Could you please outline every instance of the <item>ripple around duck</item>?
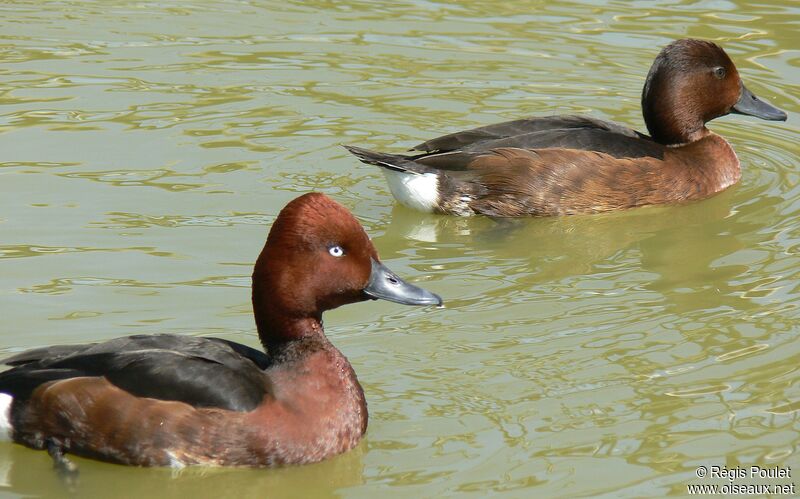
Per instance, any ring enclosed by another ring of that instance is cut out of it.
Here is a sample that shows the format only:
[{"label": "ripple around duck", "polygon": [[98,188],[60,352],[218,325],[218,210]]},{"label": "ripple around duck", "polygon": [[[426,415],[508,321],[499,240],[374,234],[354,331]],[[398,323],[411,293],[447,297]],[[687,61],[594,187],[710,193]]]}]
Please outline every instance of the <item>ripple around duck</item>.
[{"label": "ripple around duck", "polygon": [[268,225],[275,217],[259,214],[235,214],[227,216],[218,216],[200,215],[190,216],[168,215],[148,216],[136,213],[107,213],[108,220],[103,222],[94,222],[94,226],[108,229],[160,227],[190,227],[195,226],[218,227],[227,227],[237,225],[256,225],[261,226]]},{"label": "ripple around duck", "polygon": [[197,184],[166,182],[157,182],[156,180],[171,176],[175,172],[170,172],[163,170],[137,171],[120,170],[113,171],[70,173],[65,173],[61,175],[68,178],[85,179],[103,183],[107,183],[119,187],[128,187],[133,186],[137,187],[144,186],[156,188],[176,192],[202,188],[202,184]]},{"label": "ripple around duck", "polygon": [[25,245],[6,245],[0,247],[0,259],[26,258],[40,256],[45,256],[72,253],[103,252],[142,252],[153,256],[170,257],[174,255],[151,247],[104,248],[88,247],[59,247],[47,246]]}]

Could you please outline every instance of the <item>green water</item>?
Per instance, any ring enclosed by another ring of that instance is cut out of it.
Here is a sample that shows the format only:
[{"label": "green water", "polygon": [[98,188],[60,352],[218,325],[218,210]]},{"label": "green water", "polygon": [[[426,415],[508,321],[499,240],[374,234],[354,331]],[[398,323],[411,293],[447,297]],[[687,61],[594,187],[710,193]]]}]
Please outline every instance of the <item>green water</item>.
[{"label": "green water", "polygon": [[[792,466],[800,476],[800,175],[799,170],[800,4],[780,1],[558,2],[313,1],[43,2],[30,0],[0,3],[0,356],[45,344],[96,341],[129,334],[157,332],[219,336],[257,346],[249,299],[249,274],[272,220],[285,202],[310,189],[325,192],[350,208],[369,231],[384,261],[400,274],[446,298],[445,310],[411,308],[384,302],[348,306],[326,314],[326,332],[351,361],[366,391],[371,417],[368,435],[355,451],[318,465],[276,470],[144,470],[76,459],[82,471],[75,497],[480,497],[501,492],[509,497],[685,495],[690,483],[727,483],[695,478],[697,466]],[[345,153],[342,142],[397,152],[435,135],[533,114],[584,113],[643,129],[638,100],[645,74],[660,47],[684,35],[713,39],[726,47],[751,91],[790,113],[786,124],[730,115],[711,124],[736,148],[744,169],[741,184],[706,202],[597,216],[496,222],[425,215],[395,206],[381,173]],[[5,442],[0,444],[0,494],[16,497],[69,495],[52,473],[48,455]]]}]

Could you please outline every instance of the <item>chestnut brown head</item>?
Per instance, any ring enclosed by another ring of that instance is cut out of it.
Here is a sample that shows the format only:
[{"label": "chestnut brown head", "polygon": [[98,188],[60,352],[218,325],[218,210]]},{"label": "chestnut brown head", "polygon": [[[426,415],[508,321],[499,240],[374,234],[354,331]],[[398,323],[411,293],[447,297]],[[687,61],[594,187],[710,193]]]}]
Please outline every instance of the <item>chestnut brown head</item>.
[{"label": "chestnut brown head", "polygon": [[287,204],[273,224],[265,245],[257,261],[253,275],[253,306],[262,341],[269,335],[269,342],[291,339],[309,333],[301,322],[308,320],[319,322],[323,312],[345,304],[379,298],[411,305],[441,305],[441,297],[405,282],[380,263],[376,249],[361,225],[346,208],[321,193],[311,193],[299,197]]},{"label": "chestnut brown head", "polygon": [[652,138],[665,145],[680,144],[695,140],[705,131],[705,123],[718,117],[734,112],[751,115],[769,120],[786,120],[786,113],[760,100],[745,87],[733,62],[723,49],[713,42],[694,39],[682,39],[669,44],[659,53],[649,71],[642,94],[642,107],[645,121]]}]

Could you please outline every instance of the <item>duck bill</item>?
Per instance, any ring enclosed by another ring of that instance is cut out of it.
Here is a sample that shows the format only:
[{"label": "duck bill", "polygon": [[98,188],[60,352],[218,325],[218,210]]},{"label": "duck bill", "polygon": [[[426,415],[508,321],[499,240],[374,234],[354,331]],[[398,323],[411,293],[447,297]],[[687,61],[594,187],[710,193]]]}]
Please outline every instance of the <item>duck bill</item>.
[{"label": "duck bill", "polygon": [[409,305],[434,305],[441,306],[443,303],[441,298],[437,295],[426,290],[408,283],[403,280],[381,263],[372,258],[372,263],[371,274],[367,285],[363,290],[366,295],[373,299],[382,299],[398,303]]},{"label": "duck bill", "polygon": [[742,84],[740,97],[736,104],[733,106],[732,111],[735,113],[754,116],[762,119],[774,121],[785,121],[788,115],[783,111],[761,100],[751,92]]}]

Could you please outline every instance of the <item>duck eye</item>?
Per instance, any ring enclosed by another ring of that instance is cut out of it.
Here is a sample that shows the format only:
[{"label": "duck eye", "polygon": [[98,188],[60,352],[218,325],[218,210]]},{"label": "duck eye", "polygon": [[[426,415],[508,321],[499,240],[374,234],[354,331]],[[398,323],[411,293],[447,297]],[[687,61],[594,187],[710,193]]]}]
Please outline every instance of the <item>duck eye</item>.
[{"label": "duck eye", "polygon": [[726,71],[724,67],[718,67],[714,69],[714,73],[715,77],[719,79],[723,79],[726,75]]},{"label": "duck eye", "polygon": [[337,245],[333,246],[331,246],[328,250],[331,255],[338,258],[344,256],[344,251],[342,247]]}]

